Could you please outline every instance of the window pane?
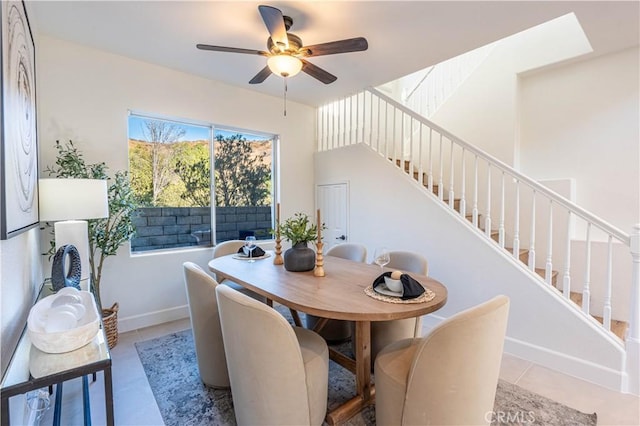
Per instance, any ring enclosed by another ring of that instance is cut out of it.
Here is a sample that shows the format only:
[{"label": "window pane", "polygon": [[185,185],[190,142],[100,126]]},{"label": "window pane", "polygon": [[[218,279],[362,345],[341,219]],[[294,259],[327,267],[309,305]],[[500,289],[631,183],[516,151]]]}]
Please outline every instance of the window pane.
[{"label": "window pane", "polygon": [[271,239],[273,194],[272,168],[273,154],[273,139],[246,133],[236,133],[222,130],[216,130],[216,139],[214,143],[214,153],[216,242],[234,239],[243,239],[249,235],[254,235],[259,239]]},{"label": "window pane", "polygon": [[132,188],[141,208],[136,221],[136,235],[131,242],[132,252],[202,245],[211,245],[211,194],[210,188],[211,176],[210,161],[211,127],[131,114],[129,118],[129,145],[130,175]]}]

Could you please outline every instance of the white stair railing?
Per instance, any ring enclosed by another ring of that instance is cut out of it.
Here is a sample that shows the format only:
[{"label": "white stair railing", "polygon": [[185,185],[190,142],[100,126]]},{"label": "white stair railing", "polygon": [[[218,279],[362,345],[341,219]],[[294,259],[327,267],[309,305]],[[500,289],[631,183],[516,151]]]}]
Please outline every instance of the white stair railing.
[{"label": "white stair railing", "polygon": [[[469,220],[472,225],[489,238],[498,235],[497,247],[504,248],[517,259],[527,254],[523,262],[528,271],[564,295],[568,304],[598,324],[589,314],[598,315],[604,329],[609,332],[617,311],[623,311],[629,325],[625,342],[636,344],[640,341],[638,305],[640,282],[640,243],[631,246],[631,241],[640,241],[640,230],[635,230],[634,238],[499,160],[457,137],[375,89],[371,88],[318,108],[317,150],[322,151],[354,144],[362,143],[401,168],[424,187],[426,192],[445,202],[448,207]],[[615,305],[612,293],[620,270],[631,275],[631,294],[617,299],[630,302],[631,306]],[[579,223],[585,228],[583,251],[579,253],[571,249]],[[618,259],[614,252],[615,245],[627,246],[633,259]],[[596,241],[606,245],[607,255],[596,258],[592,255],[592,246]],[[603,301],[596,303],[592,297],[597,279],[603,294]],[[568,301],[576,293],[583,301],[578,305]],[[625,343],[610,332],[610,338],[621,346]],[[573,265],[580,265],[579,270],[572,277]],[[499,217],[492,218],[492,208],[499,212]],[[464,188],[472,188],[470,201]],[[579,277],[581,284],[574,287],[575,276]],[[466,204],[471,205],[471,212],[467,217]],[[493,230],[492,223],[499,224],[499,229]],[[445,177],[449,187],[444,189]]]},{"label": "white stair railing", "polygon": [[426,117],[430,118],[463,83],[489,55],[499,42],[499,41],[481,47],[404,77],[394,82],[402,94],[402,104]]}]

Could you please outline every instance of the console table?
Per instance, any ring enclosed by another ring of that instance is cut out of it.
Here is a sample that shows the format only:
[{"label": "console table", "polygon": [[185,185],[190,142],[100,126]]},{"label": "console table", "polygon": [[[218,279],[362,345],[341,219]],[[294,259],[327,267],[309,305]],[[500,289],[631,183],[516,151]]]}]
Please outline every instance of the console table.
[{"label": "console table", "polygon": [[[1,425],[6,426],[10,425],[9,410],[9,398],[18,395],[37,389],[51,386],[76,378],[83,377],[86,399],[86,375],[102,371],[104,375],[104,385],[106,416],[106,425],[114,426],[112,379],[111,366],[112,362],[104,330],[102,326],[92,342],[74,351],[58,354],[45,353],[33,346],[25,326],[0,385],[1,409]],[[43,285],[37,300],[39,300],[53,293],[49,286]]]}]

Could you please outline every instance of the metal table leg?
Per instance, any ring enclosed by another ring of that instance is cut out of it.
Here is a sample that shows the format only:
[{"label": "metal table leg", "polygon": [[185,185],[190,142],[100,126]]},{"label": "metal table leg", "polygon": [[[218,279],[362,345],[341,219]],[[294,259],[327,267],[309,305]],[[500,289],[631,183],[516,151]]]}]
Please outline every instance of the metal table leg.
[{"label": "metal table leg", "polygon": [[56,384],[56,394],[54,407],[54,411],[53,426],[60,426],[61,414],[61,406],[62,398],[63,382]]},{"label": "metal table leg", "polygon": [[89,391],[88,376],[82,376],[83,399],[83,403],[84,423],[85,426],[91,426],[90,398]]}]

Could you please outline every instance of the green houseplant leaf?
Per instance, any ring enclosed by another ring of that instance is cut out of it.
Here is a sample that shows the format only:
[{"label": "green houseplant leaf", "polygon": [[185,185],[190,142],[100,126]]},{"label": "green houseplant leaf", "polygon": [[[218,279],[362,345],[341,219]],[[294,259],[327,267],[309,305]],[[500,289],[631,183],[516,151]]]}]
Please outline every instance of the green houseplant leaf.
[{"label": "green houseplant leaf", "polygon": [[285,222],[279,225],[281,235],[293,245],[302,242],[306,243],[317,240],[318,226],[310,223],[310,219],[308,215],[300,212],[294,214],[294,216],[285,220]]}]

